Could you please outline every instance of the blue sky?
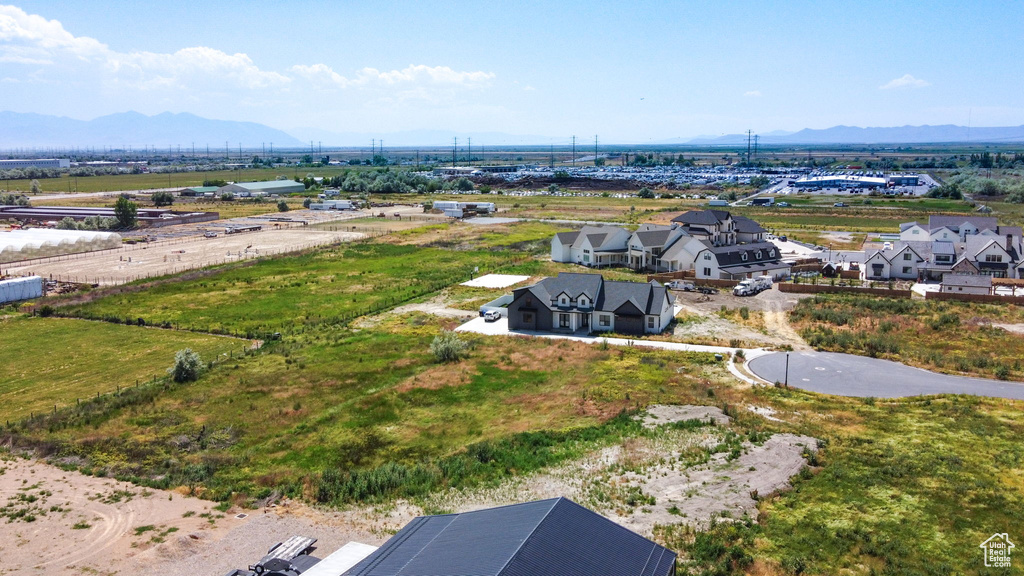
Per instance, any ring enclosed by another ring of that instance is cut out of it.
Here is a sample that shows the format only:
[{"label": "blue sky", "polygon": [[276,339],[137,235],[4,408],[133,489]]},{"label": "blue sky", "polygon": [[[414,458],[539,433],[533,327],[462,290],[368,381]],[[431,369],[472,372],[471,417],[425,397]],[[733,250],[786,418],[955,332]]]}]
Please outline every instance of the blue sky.
[{"label": "blue sky", "polygon": [[725,2],[486,2],[184,1],[101,2],[25,1],[0,7],[0,109],[88,119],[115,112],[189,112],[210,118],[253,121],[288,130],[307,126],[334,132],[386,133],[407,130],[489,131],[539,135],[558,143],[572,135],[609,142],[642,142],[700,135],[828,127],[833,125],[886,126],[951,123],[996,126],[1024,124],[1024,3],[999,1]]}]

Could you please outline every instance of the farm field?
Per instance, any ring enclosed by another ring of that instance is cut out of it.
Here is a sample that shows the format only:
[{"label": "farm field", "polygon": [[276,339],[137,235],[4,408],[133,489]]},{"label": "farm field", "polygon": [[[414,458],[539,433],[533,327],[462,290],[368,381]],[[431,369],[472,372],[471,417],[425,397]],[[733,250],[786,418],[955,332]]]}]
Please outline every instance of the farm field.
[{"label": "farm field", "polygon": [[192,348],[208,361],[216,360],[229,353],[238,354],[252,343],[248,341],[226,337],[72,319],[46,318],[7,318],[0,321],[0,353],[4,374],[0,381],[0,420],[13,420],[67,406],[79,399],[87,400],[97,394],[105,394],[165,375],[177,351],[184,348]]},{"label": "farm field", "polygon": [[[59,178],[38,178],[43,193],[59,193],[121,191],[141,191],[155,189],[177,189],[195,186],[201,186],[204,180],[222,180],[233,182],[274,180],[281,174],[291,179],[304,177],[308,173],[328,177],[339,174],[347,170],[367,170],[372,168],[329,166],[327,167],[293,167],[277,169],[250,168],[246,169],[199,172],[155,173],[85,176],[74,177],[65,175]],[[10,180],[11,191],[26,191],[30,189],[30,180]]]},{"label": "farm field", "polygon": [[1012,380],[1024,380],[1024,337],[1024,311],[1018,306],[949,301],[929,301],[838,295],[818,295],[801,301],[790,315],[795,327],[811,346],[824,350],[857,354],[890,359],[942,372]]}]

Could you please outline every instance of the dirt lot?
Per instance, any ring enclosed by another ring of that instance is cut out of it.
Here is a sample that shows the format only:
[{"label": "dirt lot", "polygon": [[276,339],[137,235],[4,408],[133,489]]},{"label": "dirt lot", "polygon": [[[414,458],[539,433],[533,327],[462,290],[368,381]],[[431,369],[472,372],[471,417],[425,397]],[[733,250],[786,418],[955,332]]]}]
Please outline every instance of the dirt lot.
[{"label": "dirt lot", "polygon": [[172,241],[140,244],[110,252],[90,253],[42,263],[8,267],[7,271],[14,275],[35,274],[65,281],[109,285],[121,284],[143,278],[165,275],[201,267],[293,251],[320,245],[363,238],[363,233],[309,229],[304,227],[278,230],[268,229],[259,232],[219,235],[215,238],[194,237]]},{"label": "dirt lot", "polygon": [[[767,290],[756,295],[744,297],[734,296],[729,290],[722,288],[719,293],[707,297],[698,293],[675,291],[676,303],[681,306],[683,312],[702,316],[703,321],[681,324],[674,332],[674,336],[684,339],[702,338],[737,339],[756,345],[790,345],[797,349],[807,348],[806,343],[789,324],[787,314],[801,299],[811,295],[784,293],[776,289]],[[753,312],[761,312],[764,320],[764,330],[757,330],[720,317],[716,314],[723,306],[733,309],[746,307]]]}]

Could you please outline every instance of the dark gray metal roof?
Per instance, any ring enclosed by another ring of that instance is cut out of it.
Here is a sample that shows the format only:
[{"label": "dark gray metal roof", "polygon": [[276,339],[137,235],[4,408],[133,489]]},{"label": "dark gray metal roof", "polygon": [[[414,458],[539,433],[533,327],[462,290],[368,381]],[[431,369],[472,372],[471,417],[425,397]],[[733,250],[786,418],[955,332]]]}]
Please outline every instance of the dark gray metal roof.
[{"label": "dark gray metal roof", "polygon": [[346,576],[667,576],[673,567],[676,554],[565,498],[557,498],[457,514],[416,518],[375,552],[346,572]]}]

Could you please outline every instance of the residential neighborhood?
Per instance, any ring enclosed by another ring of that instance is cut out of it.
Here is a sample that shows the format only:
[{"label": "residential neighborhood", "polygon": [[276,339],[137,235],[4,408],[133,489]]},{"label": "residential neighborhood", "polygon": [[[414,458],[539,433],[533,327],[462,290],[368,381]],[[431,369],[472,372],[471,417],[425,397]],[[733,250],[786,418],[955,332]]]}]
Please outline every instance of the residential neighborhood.
[{"label": "residential neighborhood", "polygon": [[691,272],[696,279],[713,279],[739,280],[766,275],[778,280],[789,275],[791,266],[783,261],[777,246],[766,240],[766,230],[751,219],[720,210],[692,210],[673,218],[670,225],[642,224],[634,231],[616,226],[585,226],[578,231],[557,233],[552,239],[551,258],[553,262],[574,263],[590,267],[622,266],[637,271],[660,272]]}]

